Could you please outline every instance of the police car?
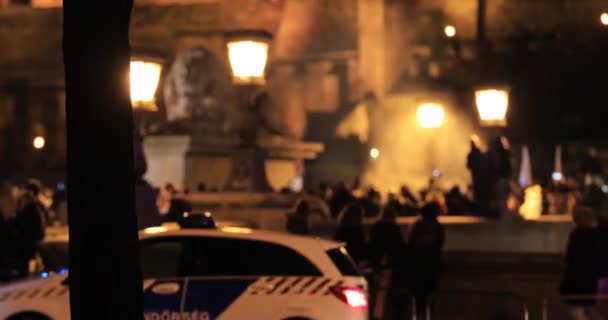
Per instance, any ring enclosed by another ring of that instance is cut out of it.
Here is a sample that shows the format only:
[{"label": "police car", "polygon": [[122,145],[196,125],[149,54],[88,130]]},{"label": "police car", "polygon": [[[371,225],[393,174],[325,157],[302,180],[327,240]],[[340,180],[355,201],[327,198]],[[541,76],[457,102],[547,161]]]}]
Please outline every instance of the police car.
[{"label": "police car", "polygon": [[[191,215],[179,226],[162,226],[145,229],[140,232],[142,269],[144,277],[144,316],[146,320],[183,319],[199,320],[216,319],[313,320],[332,319],[368,319],[367,283],[360,274],[345,249],[338,243],[312,238],[238,227],[216,227],[209,216]],[[43,272],[38,278],[0,287],[0,319],[27,320],[69,319],[69,289],[67,283],[67,273],[65,269],[52,273]]]}]

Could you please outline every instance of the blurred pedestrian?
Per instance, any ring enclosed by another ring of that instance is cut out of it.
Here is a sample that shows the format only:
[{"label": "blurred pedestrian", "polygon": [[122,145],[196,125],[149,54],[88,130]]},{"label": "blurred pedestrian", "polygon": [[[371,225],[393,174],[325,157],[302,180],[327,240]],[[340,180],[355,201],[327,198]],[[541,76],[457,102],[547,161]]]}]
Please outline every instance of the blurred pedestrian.
[{"label": "blurred pedestrian", "polygon": [[0,282],[9,280],[11,276],[11,270],[14,264],[12,260],[13,256],[13,246],[15,238],[11,237],[12,234],[11,229],[6,220],[2,210],[0,210]]},{"label": "blurred pedestrian", "polygon": [[408,272],[407,257],[407,246],[399,226],[396,221],[397,213],[396,208],[392,206],[385,206],[380,218],[371,228],[369,236],[369,254],[374,276],[370,280],[370,307],[374,313],[374,317],[381,317],[385,319],[402,319],[406,314],[406,305],[402,302],[407,301],[407,294],[406,290],[408,286],[407,277]]},{"label": "blurred pedestrian", "polygon": [[57,188],[53,194],[53,198],[52,203],[50,209],[53,213],[54,218],[56,223],[60,225],[66,226],[68,225],[67,204],[67,194],[63,185],[61,183]]},{"label": "blurred pedestrian", "polygon": [[425,316],[426,311],[426,306],[429,302],[428,297],[436,290],[437,279],[442,266],[442,252],[445,240],[445,232],[444,228],[438,220],[441,210],[440,206],[435,202],[431,202],[421,207],[421,218],[413,225],[409,240],[409,245],[411,256],[411,278],[410,283],[417,305],[417,309],[421,317]]},{"label": "blurred pedestrian", "polygon": [[466,197],[460,190],[459,186],[454,186],[445,196],[448,213],[450,215],[463,215],[471,213],[471,205],[470,201]]},{"label": "blurred pedestrian", "polygon": [[17,211],[12,223],[17,238],[16,245],[15,257],[18,273],[22,276],[27,275],[30,271],[30,260],[34,259],[39,245],[43,239],[45,234],[45,223],[46,214],[43,205],[39,202],[38,197],[40,190],[40,184],[36,181],[31,180],[25,185],[23,193],[17,202]]},{"label": "blurred pedestrian", "polygon": [[334,239],[338,241],[345,242],[345,248],[359,266],[367,257],[367,244],[363,228],[363,218],[364,214],[361,206],[357,204],[349,204],[341,211],[338,218],[339,224],[334,234]]},{"label": "blurred pedestrian", "polygon": [[379,192],[378,192],[372,188],[369,188],[364,197],[359,201],[364,210],[365,216],[368,217],[376,217],[379,215],[380,211],[381,198]]},{"label": "blurred pedestrian", "polygon": [[471,149],[467,157],[467,168],[471,171],[474,202],[474,213],[478,216],[485,216],[489,215],[491,211],[490,206],[491,198],[492,176],[491,172],[492,168],[488,155],[483,152],[479,146],[478,138],[474,137],[471,141]]},{"label": "blurred pedestrian", "polygon": [[[608,231],[605,226],[601,227],[596,210],[584,203],[576,206],[573,218],[575,223],[575,228],[570,235],[567,246],[565,268],[560,287],[560,294],[568,296],[578,295],[593,296],[598,294],[599,284],[600,279],[608,277]],[[591,310],[598,302],[594,299],[571,299],[565,298],[565,302],[569,305],[571,317],[575,320],[589,320]]]},{"label": "blurred pedestrian", "polygon": [[492,170],[494,174],[494,184],[492,189],[495,195],[494,202],[494,213],[498,218],[507,216],[509,212],[507,205],[508,198],[511,192],[510,184],[512,175],[511,154],[508,140],[504,137],[497,137],[490,147],[489,154],[492,165]]},{"label": "blurred pedestrian", "polygon": [[161,225],[161,216],[158,208],[156,204],[159,194],[159,189],[152,186],[149,182],[145,180],[144,176],[147,170],[147,164],[143,148],[143,139],[139,133],[135,131],[133,133],[133,143],[135,179],[135,209],[137,220],[139,230],[150,227]]},{"label": "blurred pedestrian", "polygon": [[184,214],[191,211],[192,207],[190,203],[186,200],[179,197],[179,190],[171,183],[167,183],[164,188],[162,188],[159,194],[157,201],[157,206],[162,218],[162,222],[179,222],[183,218]]},{"label": "blurred pedestrian", "polygon": [[328,203],[332,214],[332,217],[335,218],[339,215],[343,208],[352,203],[356,200],[350,191],[342,181],[334,186],[332,196]]},{"label": "blurred pedestrian", "polygon": [[389,206],[394,208],[396,213],[398,216],[402,214],[402,211],[403,207],[401,202],[395,193],[388,193],[387,197],[387,201],[385,206]]},{"label": "blurred pedestrian", "polygon": [[151,185],[146,180],[142,179],[136,179],[135,184],[135,194],[136,198],[135,204],[138,226],[139,230],[149,227],[161,225],[161,216],[158,207],[155,205],[159,195],[159,190]]},{"label": "blurred pedestrian", "polygon": [[311,208],[309,202],[305,200],[300,200],[297,205],[294,211],[287,214],[287,223],[286,227],[288,232],[293,234],[306,235],[310,234],[310,222]]},{"label": "blurred pedestrian", "polygon": [[418,200],[407,185],[403,185],[400,189],[400,193],[404,201],[403,206],[403,211],[402,215],[409,216],[414,216],[418,214],[419,208],[419,204]]}]

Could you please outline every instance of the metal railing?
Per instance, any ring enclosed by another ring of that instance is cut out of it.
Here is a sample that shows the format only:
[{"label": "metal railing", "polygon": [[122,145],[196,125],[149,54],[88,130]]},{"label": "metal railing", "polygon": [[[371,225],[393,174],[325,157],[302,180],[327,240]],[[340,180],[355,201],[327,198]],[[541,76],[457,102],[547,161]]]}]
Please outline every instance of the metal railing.
[{"label": "metal railing", "polygon": [[608,301],[608,295],[553,295],[551,296],[547,296],[543,298],[542,303],[542,320],[548,320],[549,316],[548,310],[549,302],[552,300],[558,299],[564,301],[564,300],[575,301],[589,301],[587,300],[596,301]]}]

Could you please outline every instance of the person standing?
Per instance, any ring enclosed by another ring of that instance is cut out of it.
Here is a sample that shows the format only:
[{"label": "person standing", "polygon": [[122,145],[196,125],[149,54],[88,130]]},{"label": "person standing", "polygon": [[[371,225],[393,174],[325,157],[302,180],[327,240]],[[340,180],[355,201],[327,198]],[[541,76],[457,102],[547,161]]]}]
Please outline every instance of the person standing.
[{"label": "person standing", "polygon": [[467,157],[467,167],[471,172],[473,186],[474,210],[475,215],[480,216],[489,215],[490,211],[491,185],[492,185],[490,163],[488,157],[481,149],[475,139],[471,139],[471,149]]},{"label": "person standing", "polygon": [[351,191],[347,189],[345,183],[341,182],[334,186],[332,196],[328,203],[331,211],[332,217],[336,218],[342,211],[346,206],[352,203],[357,199],[352,195]]},{"label": "person standing", "polygon": [[[565,258],[565,267],[559,291],[562,296],[575,296],[579,295],[590,296],[597,295],[600,278],[608,276],[608,233],[604,226],[600,227],[598,216],[594,209],[590,206],[583,204],[577,206],[573,217],[575,224],[575,228],[571,233],[568,242]],[[575,320],[586,320],[590,318],[590,312],[597,302],[595,299],[571,299],[565,298],[565,303],[569,305],[571,317]]]},{"label": "person standing", "polygon": [[179,192],[177,188],[171,183],[167,183],[164,188],[160,189],[159,195],[157,199],[157,207],[159,208],[159,212],[161,216],[162,222],[179,222],[183,218],[185,213],[192,211],[192,206],[190,202],[183,198],[179,197]]},{"label": "person standing", "polygon": [[27,275],[30,271],[29,265],[30,260],[34,258],[40,243],[43,239],[45,234],[45,220],[46,214],[43,206],[38,200],[38,195],[40,191],[40,185],[34,181],[30,181],[25,185],[25,190],[17,202],[17,211],[15,217],[12,222],[17,239],[15,257],[18,273],[22,276]]},{"label": "person standing", "polygon": [[441,212],[441,208],[437,202],[429,202],[421,208],[421,218],[413,225],[409,239],[409,245],[411,256],[411,268],[412,268],[410,285],[416,301],[419,314],[422,318],[426,313],[426,307],[429,302],[428,298],[436,290],[437,279],[442,266],[442,252],[445,241],[445,229],[437,219]]},{"label": "person standing", "polygon": [[367,257],[367,245],[363,228],[363,210],[361,206],[357,204],[350,204],[343,208],[338,217],[339,225],[334,234],[334,240],[340,241],[346,243],[345,248],[359,266]]},{"label": "person standing", "polygon": [[310,232],[310,220],[311,210],[309,202],[305,200],[300,200],[297,205],[294,211],[287,214],[287,223],[286,228],[289,233],[303,235],[308,235]]},{"label": "person standing", "polygon": [[512,175],[511,155],[508,140],[504,137],[499,137],[495,139],[490,148],[489,154],[492,165],[492,170],[495,176],[493,191],[495,194],[495,214],[500,218],[508,216],[509,210],[507,204],[508,198],[511,192],[510,182]]},{"label": "person standing", "polygon": [[[403,318],[405,312],[404,303],[407,299],[406,289],[408,285],[407,276],[408,272],[407,257],[407,245],[404,239],[400,228],[396,221],[397,214],[397,209],[393,206],[387,205],[383,210],[380,219],[372,226],[369,236],[369,254],[374,276],[369,280],[371,293],[370,302],[370,308],[374,316],[379,317],[382,312],[385,319],[399,319]],[[381,312],[379,307],[384,307]]]},{"label": "person standing", "polygon": [[143,138],[138,132],[134,132],[133,137],[134,166],[135,174],[135,208],[137,219],[137,223],[139,230],[144,229],[149,227],[161,225],[161,216],[158,208],[156,204],[159,194],[159,190],[151,185],[144,177],[147,170],[147,164],[143,148]]},{"label": "person standing", "polygon": [[10,228],[1,209],[0,210],[0,281],[7,281],[10,277],[11,270],[12,264],[11,257],[12,259],[11,244],[13,243],[13,239],[9,236],[11,235]]}]

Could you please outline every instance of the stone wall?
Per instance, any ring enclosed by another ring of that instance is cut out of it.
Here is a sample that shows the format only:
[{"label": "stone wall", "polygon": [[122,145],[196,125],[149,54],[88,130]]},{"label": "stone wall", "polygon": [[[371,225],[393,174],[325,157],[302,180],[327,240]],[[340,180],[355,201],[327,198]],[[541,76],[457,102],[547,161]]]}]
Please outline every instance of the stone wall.
[{"label": "stone wall", "polygon": [[[538,220],[531,221],[505,220],[501,221],[474,217],[460,216],[440,216],[440,222],[444,225],[446,232],[446,239],[445,250],[449,252],[508,253],[562,254],[566,247],[568,237],[573,227],[570,216],[546,216]],[[193,202],[195,211],[207,210],[213,213],[215,218],[219,221],[237,221],[242,224],[250,227],[282,232],[286,231],[286,213],[293,209],[298,200],[298,196],[274,194],[235,193],[193,193],[185,197]],[[311,217],[313,234],[331,240],[336,227],[336,222],[316,214]],[[417,217],[399,217],[398,222],[401,227],[403,235],[406,236]],[[375,219],[365,219],[364,227],[367,231],[374,223]],[[311,198],[312,208],[321,210],[317,202]]]}]

